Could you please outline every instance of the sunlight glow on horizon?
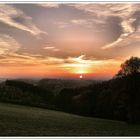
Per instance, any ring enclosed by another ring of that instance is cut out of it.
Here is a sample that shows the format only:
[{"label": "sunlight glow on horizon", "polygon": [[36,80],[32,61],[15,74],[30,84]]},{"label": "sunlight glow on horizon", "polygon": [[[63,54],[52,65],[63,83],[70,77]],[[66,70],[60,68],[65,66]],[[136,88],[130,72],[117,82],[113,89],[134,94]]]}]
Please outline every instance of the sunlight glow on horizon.
[{"label": "sunlight glow on horizon", "polygon": [[83,79],[83,75],[80,75],[79,78],[82,79]]}]

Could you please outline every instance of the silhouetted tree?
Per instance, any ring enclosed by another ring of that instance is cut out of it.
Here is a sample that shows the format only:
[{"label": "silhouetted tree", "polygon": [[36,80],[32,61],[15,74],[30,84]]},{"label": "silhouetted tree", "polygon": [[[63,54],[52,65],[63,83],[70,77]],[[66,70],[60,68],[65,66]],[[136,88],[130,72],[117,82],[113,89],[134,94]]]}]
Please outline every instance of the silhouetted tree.
[{"label": "silhouetted tree", "polygon": [[136,73],[140,72],[140,58],[136,57],[132,57],[128,60],[126,60],[122,65],[121,63],[121,68],[119,72],[118,72],[116,76],[119,77],[125,76]]},{"label": "silhouetted tree", "polygon": [[131,57],[131,58],[127,60],[122,64],[121,65],[121,69],[116,76],[119,77],[124,77],[126,81],[126,85],[124,86],[127,99],[127,103],[128,117],[128,121],[131,122],[137,122],[139,121],[138,117],[135,116],[140,116],[140,112],[138,110],[140,109],[140,105],[139,103],[140,97],[139,92],[140,88],[138,87],[140,87],[139,82],[140,84],[140,58],[136,57]]}]

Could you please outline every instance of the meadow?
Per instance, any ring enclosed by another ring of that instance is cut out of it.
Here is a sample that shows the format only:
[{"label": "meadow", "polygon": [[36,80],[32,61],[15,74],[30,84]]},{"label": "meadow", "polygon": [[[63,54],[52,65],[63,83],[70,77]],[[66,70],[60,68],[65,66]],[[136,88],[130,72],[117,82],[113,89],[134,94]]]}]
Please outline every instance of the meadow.
[{"label": "meadow", "polygon": [[80,116],[62,112],[58,111],[55,111],[33,107],[19,105],[3,103],[0,103],[0,136],[136,136],[140,134],[140,125],[135,124],[131,124],[121,121],[93,118]]}]

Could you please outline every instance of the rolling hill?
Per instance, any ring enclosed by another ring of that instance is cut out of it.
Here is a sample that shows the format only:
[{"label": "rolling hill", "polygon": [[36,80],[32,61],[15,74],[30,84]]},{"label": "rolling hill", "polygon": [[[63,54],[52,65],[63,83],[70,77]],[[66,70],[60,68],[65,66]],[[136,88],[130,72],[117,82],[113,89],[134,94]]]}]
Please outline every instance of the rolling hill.
[{"label": "rolling hill", "polygon": [[122,121],[118,121],[93,118],[79,116],[61,112],[44,109],[33,107],[24,106],[11,104],[1,103],[0,104],[0,136],[136,136],[140,135],[140,125],[131,125],[127,123]]}]

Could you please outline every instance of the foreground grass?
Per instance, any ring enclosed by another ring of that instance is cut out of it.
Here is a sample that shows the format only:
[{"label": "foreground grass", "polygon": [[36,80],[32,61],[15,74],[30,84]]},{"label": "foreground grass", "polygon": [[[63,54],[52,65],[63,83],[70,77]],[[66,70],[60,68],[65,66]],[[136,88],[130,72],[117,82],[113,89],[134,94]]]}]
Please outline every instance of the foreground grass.
[{"label": "foreground grass", "polygon": [[23,106],[10,104],[0,103],[0,136],[140,136],[140,125],[131,125],[124,122],[108,120],[93,118],[83,117],[66,113],[65,113],[43,109],[32,107]]}]

